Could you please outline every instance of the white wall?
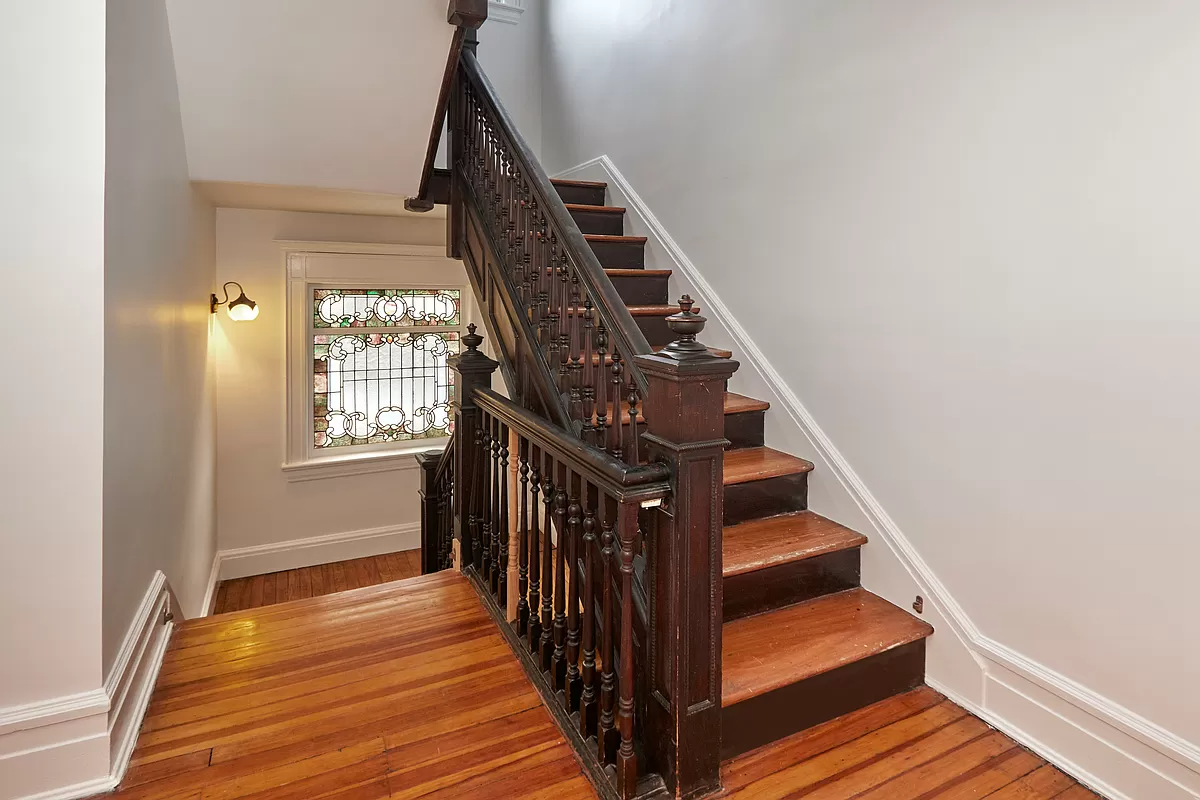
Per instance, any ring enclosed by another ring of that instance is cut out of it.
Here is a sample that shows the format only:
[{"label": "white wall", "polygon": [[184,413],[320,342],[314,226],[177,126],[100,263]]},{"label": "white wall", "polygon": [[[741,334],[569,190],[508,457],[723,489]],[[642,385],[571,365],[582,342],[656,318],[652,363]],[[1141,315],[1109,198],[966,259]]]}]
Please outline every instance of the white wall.
[{"label": "white wall", "polygon": [[453,27],[446,23],[446,0],[254,0],[169,0],[170,21],[191,175],[194,179],[306,186],[410,195],[416,194]]},{"label": "white wall", "polygon": [[[7,378],[0,409],[7,422],[5,456],[0,471],[3,511],[0,528],[0,797],[6,798],[45,788],[48,778],[40,764],[55,764],[54,781],[77,782],[107,771],[107,740],[93,701],[101,687],[101,595],[104,313],[102,300],[104,287],[105,4],[82,0],[0,4],[0,107],[5,110],[0,132],[0,215],[4,231],[3,270],[6,289]],[[75,711],[75,722],[63,722],[53,734],[37,729],[51,708],[62,702]],[[71,747],[13,755],[19,751],[53,745],[68,728],[78,741]]]},{"label": "white wall", "polygon": [[[253,322],[234,323],[222,312],[217,315],[217,497],[219,546],[223,553],[316,537],[392,528],[418,522],[419,471],[410,459],[404,469],[292,483],[281,468],[285,459],[286,279],[280,240],[365,243],[445,245],[445,219],[434,216],[382,217],[220,208],[217,212],[217,283],[236,279],[259,305],[261,314]],[[364,554],[343,550],[315,551],[306,558],[311,563],[323,563],[333,556]],[[276,568],[299,565],[274,555],[264,562]],[[462,271],[446,279],[467,282]],[[231,576],[223,563],[222,575]]]},{"label": "white wall", "polygon": [[214,281],[215,210],[194,193],[189,181],[165,3],[160,0],[108,0],[108,124],[106,186],[105,269],[104,662],[107,673],[156,570],[163,571],[189,617],[200,614],[215,551],[214,428],[209,352],[210,318],[207,301]]},{"label": "white wall", "polygon": [[540,154],[542,145],[542,104],[543,36],[546,11],[545,0],[524,0],[524,10],[515,24],[502,19],[494,8],[490,10],[488,20],[479,30],[478,56],[481,65],[522,135],[535,153]]},{"label": "white wall", "polygon": [[[754,3],[582,0],[548,6],[543,152],[552,172],[607,153],[783,377],[980,634],[1029,668],[1078,710],[1054,745],[1065,750],[1100,710],[1130,724],[1112,746],[1125,750],[1125,734],[1151,746],[1141,758],[1168,783],[1126,784],[1122,791],[1136,798],[1191,796],[1199,790],[1200,697],[1192,688],[1200,663],[1192,566],[1200,557],[1200,512],[1191,500],[1195,453],[1200,446],[1197,311],[1200,289],[1193,232],[1200,199],[1200,7],[1186,0],[1141,3],[921,2],[778,0]],[[985,683],[971,690],[978,702],[1022,725],[1001,687]],[[814,477],[815,497],[846,495],[832,476]],[[1025,686],[1026,696],[1050,709],[1059,699]],[[886,566],[868,565],[867,583],[889,581]],[[1102,766],[1113,754],[1100,746],[1088,758]]]}]

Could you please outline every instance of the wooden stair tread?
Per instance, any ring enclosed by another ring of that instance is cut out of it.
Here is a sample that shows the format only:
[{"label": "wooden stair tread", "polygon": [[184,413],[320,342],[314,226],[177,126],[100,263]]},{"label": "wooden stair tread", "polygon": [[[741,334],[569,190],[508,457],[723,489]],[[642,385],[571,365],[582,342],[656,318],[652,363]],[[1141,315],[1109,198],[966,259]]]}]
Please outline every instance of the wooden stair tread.
[{"label": "wooden stair tread", "polygon": [[618,235],[596,234],[584,234],[585,241],[601,243],[605,242],[643,244],[647,243],[647,237]]},{"label": "wooden stair tread", "polygon": [[672,270],[645,269],[639,268],[630,268],[626,269],[605,269],[604,272],[611,277],[654,277],[659,278],[672,276]]},{"label": "wooden stair tread", "polygon": [[768,402],[742,395],[726,391],[724,401],[724,414],[731,414],[769,410],[770,406]]},{"label": "wooden stair tread", "polygon": [[602,182],[567,179],[552,178],[551,181],[552,185],[570,186],[590,188],[594,188],[607,187],[607,182]]},{"label": "wooden stair tread", "polygon": [[626,208],[600,205],[569,203],[564,203],[564,206],[570,211],[601,213],[623,214],[626,213]]},{"label": "wooden stair tread", "polygon": [[724,458],[724,485],[727,486],[785,476],[811,472],[814,468],[813,463],[767,447],[752,447],[728,451]]},{"label": "wooden stair tread", "polygon": [[924,638],[933,632],[932,627],[866,590],[857,588],[731,622],[723,626],[722,706],[726,707]]},{"label": "wooden stair tread", "polygon": [[664,304],[666,305],[628,305],[627,307],[631,315],[636,316],[669,316],[679,313],[680,310],[678,305]]},{"label": "wooden stair tread", "polygon": [[862,546],[867,540],[865,536],[810,511],[801,511],[736,524],[723,528],[723,576],[727,578],[838,551]]},{"label": "wooden stair tread", "polygon": [[[756,400],[731,393],[726,393],[724,411],[725,415],[740,413],[750,410],[759,410],[759,409],[746,407],[746,401],[750,404],[761,404],[764,408],[769,405]],[[621,417],[621,424],[627,424],[629,420],[629,412],[628,408],[623,406]],[[645,419],[639,410],[639,424],[645,424]],[[592,419],[594,425],[599,413],[594,412]]]}]

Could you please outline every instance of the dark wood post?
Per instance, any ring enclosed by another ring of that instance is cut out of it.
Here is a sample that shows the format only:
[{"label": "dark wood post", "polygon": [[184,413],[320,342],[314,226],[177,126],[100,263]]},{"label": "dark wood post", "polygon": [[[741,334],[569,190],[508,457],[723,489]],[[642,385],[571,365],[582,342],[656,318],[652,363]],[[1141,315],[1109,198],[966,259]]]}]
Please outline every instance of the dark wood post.
[{"label": "dark wood post", "polygon": [[[473,489],[471,477],[481,473],[482,460],[488,458],[487,452],[476,445],[482,430],[482,412],[473,400],[476,388],[491,388],[493,374],[499,364],[477,349],[485,339],[476,333],[476,326],[470,323],[467,335],[460,340],[468,349],[449,359],[449,367],[456,373],[454,410],[455,430],[454,464],[455,484],[453,523],[455,566],[463,569],[475,562],[479,555],[472,553],[470,532],[468,528],[470,511],[476,507],[478,498],[471,496]],[[476,491],[486,491],[486,486],[478,485]]]},{"label": "dark wood post", "polygon": [[439,513],[439,489],[434,483],[437,471],[442,455],[440,451],[417,453],[415,457],[421,472],[419,493],[420,499],[421,541],[421,574],[428,574],[442,570],[440,556],[441,544],[440,540],[441,524]]},{"label": "dark wood post", "polygon": [[657,354],[636,356],[636,361],[650,383],[644,412],[647,430],[643,437],[650,460],[671,463],[674,489],[667,507],[657,510],[648,545],[647,574],[650,584],[649,689],[647,743],[674,798],[694,798],[720,788],[723,476],[725,383],[740,365],[735,361],[714,356],[696,339],[707,320],[691,310],[693,301],[686,294],[680,301],[680,312],[666,319],[677,339]]}]

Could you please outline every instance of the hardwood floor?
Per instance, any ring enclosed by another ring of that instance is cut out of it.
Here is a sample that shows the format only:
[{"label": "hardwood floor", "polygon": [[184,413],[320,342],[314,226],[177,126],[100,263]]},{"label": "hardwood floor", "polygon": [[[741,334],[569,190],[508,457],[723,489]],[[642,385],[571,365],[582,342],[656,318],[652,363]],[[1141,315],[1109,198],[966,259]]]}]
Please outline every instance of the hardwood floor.
[{"label": "hardwood floor", "polygon": [[217,614],[253,609],[287,601],[304,599],[419,576],[421,570],[419,549],[400,552],[224,581],[218,587],[212,613]]},{"label": "hardwood floor", "polygon": [[724,791],[720,797],[759,800],[799,797],[811,800],[974,800],[1097,800],[1098,796],[932,690],[924,687],[889,699],[731,759],[722,768]]},{"label": "hardwood floor", "polygon": [[[273,605],[183,622],[174,633],[127,774],[114,800],[373,800],[389,798],[532,798],[555,800],[596,797],[571,751],[466,579],[450,571],[289,602],[276,595]],[[1097,796],[929,688],[919,688],[730,759],[723,766],[724,797],[742,800],[799,797],[816,800],[1097,800]]]},{"label": "hardwood floor", "polygon": [[319,800],[374,800],[378,798],[595,798],[576,760],[467,580],[450,571],[403,581],[184,622],[175,631],[138,739],[131,767],[114,797],[120,800]]}]

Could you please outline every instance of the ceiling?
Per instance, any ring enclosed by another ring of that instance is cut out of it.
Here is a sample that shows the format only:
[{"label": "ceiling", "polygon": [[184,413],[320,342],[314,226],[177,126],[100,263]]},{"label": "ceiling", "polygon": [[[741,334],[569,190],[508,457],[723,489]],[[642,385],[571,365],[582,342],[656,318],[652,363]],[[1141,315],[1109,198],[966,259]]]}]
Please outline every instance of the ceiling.
[{"label": "ceiling", "polygon": [[415,196],[453,28],[447,23],[445,0],[167,0],[190,175],[193,180],[265,184]]}]

